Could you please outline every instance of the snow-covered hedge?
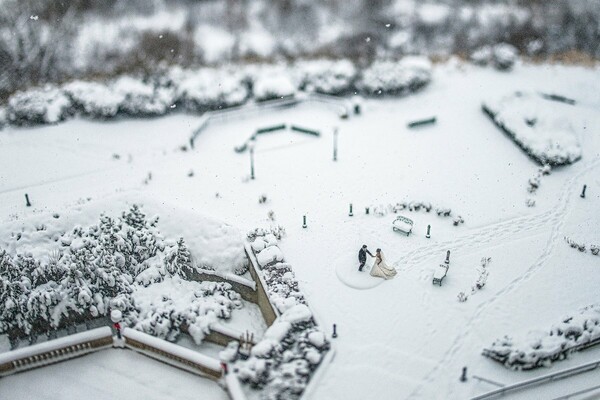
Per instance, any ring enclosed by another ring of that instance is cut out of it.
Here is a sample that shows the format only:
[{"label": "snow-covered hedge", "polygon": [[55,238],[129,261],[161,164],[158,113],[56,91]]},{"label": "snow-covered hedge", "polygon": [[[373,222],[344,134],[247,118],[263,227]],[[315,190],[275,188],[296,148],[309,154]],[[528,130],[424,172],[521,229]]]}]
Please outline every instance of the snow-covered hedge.
[{"label": "snow-covered hedge", "polygon": [[[112,81],[71,81],[59,87],[35,88],[12,95],[9,99],[6,113],[8,122],[14,124],[45,124],[59,122],[72,115],[78,114],[92,118],[108,119],[123,115],[141,117],[163,115],[177,109],[179,105],[190,112],[203,112],[241,105],[250,99],[259,101],[292,96],[299,91],[336,95],[344,95],[359,91],[369,95],[403,95],[417,90],[428,84],[431,78],[431,64],[427,58],[413,56],[397,61],[376,61],[360,73],[350,60],[322,60],[300,61],[294,64],[265,64],[211,68],[184,69],[178,66],[166,69],[163,73],[145,78],[124,75]],[[2,115],[0,106],[0,127],[2,122]]]},{"label": "snow-covered hedge", "polygon": [[475,64],[484,66],[490,64],[499,70],[511,70],[518,58],[518,51],[514,46],[504,43],[500,43],[493,46],[484,46],[476,50],[471,54],[470,59]]},{"label": "snow-covered hedge", "polygon": [[348,60],[330,60],[322,59],[320,60],[300,61],[294,65],[294,72],[300,89],[309,92],[314,92],[333,95],[344,95],[352,92],[354,88],[354,82],[357,75],[357,71],[353,63]]},{"label": "snow-covered hedge", "polygon": [[119,111],[131,116],[147,116],[162,115],[166,113],[171,105],[175,103],[175,91],[168,88],[155,88],[155,84],[145,82],[139,79],[128,76],[123,76],[112,83],[111,87],[116,96],[123,97],[119,107]]},{"label": "snow-covered hedge", "polygon": [[[243,383],[253,389],[260,390],[260,399],[298,399],[306,387],[312,375],[330,348],[330,344],[325,335],[316,324],[311,311],[306,304],[304,296],[298,287],[298,283],[289,264],[276,263],[265,265],[262,270],[269,298],[281,314],[266,332],[262,340],[254,345],[247,359],[240,359],[237,344],[233,344],[220,355],[223,360],[232,363],[235,371]],[[248,237],[253,239],[251,246],[254,252],[259,255],[277,247],[277,240],[273,234],[263,230],[256,230],[249,233]]]},{"label": "snow-covered hedge", "polygon": [[81,114],[93,118],[112,118],[116,116],[125,98],[123,93],[116,92],[107,84],[97,82],[73,81],[63,86],[63,91],[71,100],[76,110]]},{"label": "snow-covered hedge", "polygon": [[87,228],[76,226],[73,230],[56,237],[57,249],[45,263],[28,254],[11,255],[0,248],[0,333],[8,333],[12,338],[46,333],[55,329],[108,314],[111,309],[122,310],[126,325],[160,337],[172,340],[178,336],[182,324],[186,324],[190,333],[199,342],[207,332],[208,326],[218,318],[228,319],[232,308],[241,307],[240,297],[228,283],[200,283],[183,281],[195,269],[191,256],[183,237],[176,241],[165,240],[158,230],[158,216],[149,220],[135,204],[118,218],[103,215],[98,223]]},{"label": "snow-covered hedge", "polygon": [[424,57],[411,56],[406,57],[399,61],[374,61],[373,64],[363,71],[356,85],[361,92],[366,95],[404,95],[419,90],[430,82],[431,78],[432,66],[430,61]]},{"label": "snow-covered hedge", "polygon": [[564,359],[571,353],[600,342],[600,305],[595,305],[586,308],[576,315],[563,318],[562,322],[553,326],[548,332],[534,332],[525,340],[517,341],[507,336],[501,339],[494,341],[490,347],[483,350],[483,355],[502,363],[509,368],[517,370],[526,370],[550,365],[555,361]]},{"label": "snow-covered hedge", "polygon": [[572,106],[546,100],[541,95],[517,92],[511,95],[498,99],[485,101],[481,108],[491,118],[493,122],[519,145],[528,155],[541,164],[548,164],[552,166],[570,164],[580,159],[582,152],[574,126],[564,108]]},{"label": "snow-covered hedge", "polygon": [[246,101],[250,94],[247,87],[244,74],[230,70],[222,70],[210,68],[204,68],[193,70],[185,70],[179,67],[174,67],[167,73],[167,81],[169,85],[175,88],[176,97],[178,101],[184,105],[187,110],[199,112],[226,108],[242,104]]},{"label": "snow-covered hedge", "polygon": [[68,115],[72,113],[72,104],[69,98],[59,89],[55,87],[48,87],[44,88],[38,88],[17,93],[10,97],[6,111],[7,115],[7,120],[11,123],[16,125],[49,124],[57,123],[65,119]]}]

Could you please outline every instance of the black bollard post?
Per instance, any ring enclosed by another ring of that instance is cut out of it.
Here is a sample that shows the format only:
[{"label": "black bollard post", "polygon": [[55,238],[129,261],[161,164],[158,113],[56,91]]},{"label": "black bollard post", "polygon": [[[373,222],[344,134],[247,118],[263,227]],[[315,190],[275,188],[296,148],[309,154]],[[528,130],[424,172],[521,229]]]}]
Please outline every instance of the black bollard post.
[{"label": "black bollard post", "polygon": [[333,161],[337,161],[337,151],[338,133],[338,127],[334,128],[333,139],[334,140],[333,147]]},{"label": "black bollard post", "polygon": [[430,239],[429,238],[431,237],[430,232],[431,225],[428,225],[427,228],[426,238]]},{"label": "black bollard post", "polygon": [[254,149],[252,146],[250,149],[250,153],[251,171],[251,179],[253,180],[255,179],[254,162]]},{"label": "black bollard post", "polygon": [[448,264],[449,264],[450,254],[450,250],[448,250],[446,256],[445,263]]},{"label": "black bollard post", "polygon": [[462,376],[461,374],[460,381],[462,382],[466,382],[467,380],[467,367],[463,367],[462,372]]},{"label": "black bollard post", "polygon": [[353,215],[353,208],[352,203],[350,203],[349,208],[349,216],[352,217]]},{"label": "black bollard post", "polygon": [[305,228],[307,228],[306,215],[304,215],[303,218],[303,223],[302,227]]},{"label": "black bollard post", "polygon": [[26,192],[25,196],[26,202],[26,206],[29,207],[32,205],[30,202],[28,194]]},{"label": "black bollard post", "polygon": [[337,329],[336,324],[333,324],[333,329],[332,338],[337,338],[338,335],[337,334],[336,327]]},{"label": "black bollard post", "polygon": [[587,186],[587,185],[584,184],[583,187],[582,192],[580,196],[581,198],[585,198],[585,194]]},{"label": "black bollard post", "polygon": [[370,208],[369,207],[365,207],[365,214],[369,215],[370,211]]}]

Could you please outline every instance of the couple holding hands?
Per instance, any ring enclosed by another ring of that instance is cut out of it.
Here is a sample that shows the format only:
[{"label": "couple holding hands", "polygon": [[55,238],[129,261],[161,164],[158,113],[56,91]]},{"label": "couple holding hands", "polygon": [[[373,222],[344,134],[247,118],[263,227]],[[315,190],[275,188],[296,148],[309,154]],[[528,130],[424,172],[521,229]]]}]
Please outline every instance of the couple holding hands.
[{"label": "couple holding hands", "polygon": [[359,251],[358,258],[360,263],[359,267],[359,271],[362,271],[364,266],[365,266],[367,254],[376,259],[371,269],[370,274],[371,276],[384,278],[385,279],[390,279],[394,278],[397,272],[393,267],[388,266],[386,262],[382,251],[378,248],[375,255],[374,255],[367,249],[367,245],[363,245]]}]

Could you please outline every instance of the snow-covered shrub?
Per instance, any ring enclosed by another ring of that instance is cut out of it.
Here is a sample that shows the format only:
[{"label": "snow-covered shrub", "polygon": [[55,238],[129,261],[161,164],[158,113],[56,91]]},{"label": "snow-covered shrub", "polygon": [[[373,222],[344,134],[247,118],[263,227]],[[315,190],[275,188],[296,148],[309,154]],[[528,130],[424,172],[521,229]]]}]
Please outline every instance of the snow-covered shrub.
[{"label": "snow-covered shrub", "polygon": [[492,58],[492,50],[491,46],[486,45],[479,48],[472,52],[469,58],[471,62],[477,65],[485,66],[488,65]]},{"label": "snow-covered shrub", "polygon": [[251,355],[247,360],[240,360],[235,363],[235,369],[242,382],[260,390],[264,399],[298,399],[308,384],[311,375],[322,360],[325,352],[329,350],[330,345],[322,332],[316,328],[310,312],[305,305],[297,305],[282,314],[265,333],[264,338],[252,348]]},{"label": "snow-covered shrub", "polygon": [[404,95],[408,93],[416,91],[427,85],[431,79],[431,63],[427,58],[421,57],[412,56],[406,57],[399,61],[375,61],[367,68],[363,71],[356,85],[359,90],[366,95]]},{"label": "snow-covered shrub", "polygon": [[458,293],[457,298],[459,302],[466,302],[468,299],[468,295],[464,292],[462,291]]},{"label": "snow-covered shrub", "polygon": [[485,66],[485,65],[492,64],[497,70],[509,70],[512,68],[518,57],[518,51],[514,46],[504,43],[500,43],[493,46],[486,45],[477,49],[471,54],[470,59],[474,64]]},{"label": "snow-covered shrub", "polygon": [[600,245],[590,245],[590,250],[593,255],[599,255],[600,253]]},{"label": "snow-covered shrub", "polygon": [[97,82],[79,81],[73,81],[63,86],[63,89],[70,98],[74,106],[81,114],[94,118],[112,118],[116,116],[125,99],[125,95],[115,91],[107,84]]},{"label": "snow-covered shrub", "polygon": [[517,92],[509,96],[484,102],[482,109],[500,129],[515,141],[528,155],[541,164],[547,164],[553,166],[573,163],[581,158],[582,151],[578,139],[578,135],[564,107],[571,107],[571,106],[549,101],[538,95]]},{"label": "snow-covered shrub", "polygon": [[72,103],[68,97],[60,89],[53,87],[31,89],[16,93],[9,98],[6,112],[8,121],[13,124],[18,125],[41,124],[50,124],[62,121],[73,113]]},{"label": "snow-covered shrub", "polygon": [[161,90],[156,90],[153,84],[145,83],[144,81],[128,76],[123,76],[112,83],[112,90],[123,98],[119,108],[120,112],[133,116],[148,116],[161,115],[165,114],[173,103],[174,95],[172,91],[168,91],[165,87]]},{"label": "snow-covered shrub", "polygon": [[340,95],[350,93],[357,75],[357,70],[351,61],[347,60],[337,60],[337,61],[321,59],[317,60],[302,61],[295,64],[294,69],[301,89],[310,92],[314,92],[335,95]]},{"label": "snow-covered shrub", "polygon": [[586,252],[586,245],[583,243],[576,242],[576,241],[570,238],[565,236],[564,239],[570,247],[578,250],[581,252]]},{"label": "snow-covered shrub", "polygon": [[478,277],[475,283],[472,287],[472,293],[474,293],[478,290],[481,290],[485,285],[487,281],[489,274],[487,267],[491,261],[491,257],[483,258],[481,260],[481,265],[477,269]]},{"label": "snow-covered shrub", "polygon": [[252,83],[252,90],[255,100],[260,101],[269,100],[287,97],[294,96],[296,92],[296,86],[286,68],[275,66],[259,66],[250,72]]},{"label": "snow-covered shrub", "polygon": [[176,96],[179,102],[181,102],[187,110],[198,112],[220,109],[243,104],[249,96],[249,92],[245,80],[245,76],[240,73],[224,69],[203,68],[195,70],[184,70],[179,67],[175,67],[168,71],[166,85],[175,88]]},{"label": "snow-covered shrub", "polygon": [[494,46],[492,50],[492,61],[495,68],[499,70],[511,70],[518,57],[518,50],[513,46],[509,44],[505,43],[501,43]]},{"label": "snow-covered shrub", "polygon": [[522,370],[534,369],[543,366],[549,366],[555,361],[564,359],[571,353],[600,342],[600,306],[594,305],[584,309],[578,314],[563,318],[561,323],[554,325],[548,332],[532,332],[527,339],[516,341],[507,336],[493,342],[491,346],[483,350],[483,355],[499,362],[511,369]]}]

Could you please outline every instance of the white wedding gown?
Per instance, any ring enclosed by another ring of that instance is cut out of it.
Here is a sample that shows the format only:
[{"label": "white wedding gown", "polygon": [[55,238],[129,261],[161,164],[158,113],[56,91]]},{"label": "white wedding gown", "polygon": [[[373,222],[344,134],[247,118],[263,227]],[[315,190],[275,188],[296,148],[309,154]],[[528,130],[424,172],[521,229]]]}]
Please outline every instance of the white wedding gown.
[{"label": "white wedding gown", "polygon": [[381,259],[375,258],[375,262],[372,267],[370,273],[371,276],[384,278],[385,279],[391,279],[396,276],[397,272],[393,267],[389,267],[386,262],[382,251],[381,253],[380,251]]}]

